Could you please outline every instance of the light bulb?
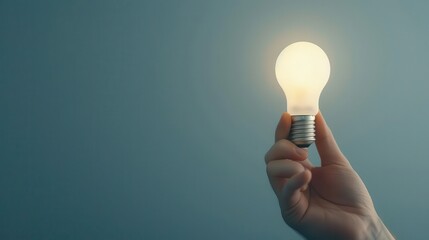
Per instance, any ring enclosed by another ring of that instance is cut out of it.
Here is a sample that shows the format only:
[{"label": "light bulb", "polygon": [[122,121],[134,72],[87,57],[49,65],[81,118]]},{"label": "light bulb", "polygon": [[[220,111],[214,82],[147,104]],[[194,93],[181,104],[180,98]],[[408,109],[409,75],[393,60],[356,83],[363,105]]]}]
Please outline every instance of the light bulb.
[{"label": "light bulb", "polygon": [[328,57],[322,49],[313,43],[307,42],[296,42],[286,47],[280,54],[277,59],[275,69],[277,79],[287,98],[287,110],[292,117],[292,123],[291,130],[289,134],[289,139],[299,147],[306,148],[310,146],[315,140],[315,116],[319,110],[319,98],[321,93],[329,78],[330,72],[330,65]]}]

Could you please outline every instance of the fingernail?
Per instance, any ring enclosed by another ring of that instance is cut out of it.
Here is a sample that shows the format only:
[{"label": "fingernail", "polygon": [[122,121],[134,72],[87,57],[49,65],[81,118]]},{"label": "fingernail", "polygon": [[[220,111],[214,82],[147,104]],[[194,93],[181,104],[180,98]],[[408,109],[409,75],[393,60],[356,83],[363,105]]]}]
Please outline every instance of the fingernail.
[{"label": "fingernail", "polygon": [[307,155],[307,151],[301,148],[297,147],[296,146],[295,150],[297,154],[301,157],[306,157]]}]

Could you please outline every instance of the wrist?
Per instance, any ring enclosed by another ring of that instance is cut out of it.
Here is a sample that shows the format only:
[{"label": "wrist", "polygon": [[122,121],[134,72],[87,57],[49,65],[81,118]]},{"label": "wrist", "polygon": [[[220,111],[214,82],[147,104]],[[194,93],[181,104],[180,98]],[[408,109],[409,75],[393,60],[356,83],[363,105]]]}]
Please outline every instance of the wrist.
[{"label": "wrist", "polygon": [[378,215],[377,215],[372,218],[372,219],[369,227],[367,233],[367,239],[370,239],[379,240],[377,239],[396,240],[384,224]]}]

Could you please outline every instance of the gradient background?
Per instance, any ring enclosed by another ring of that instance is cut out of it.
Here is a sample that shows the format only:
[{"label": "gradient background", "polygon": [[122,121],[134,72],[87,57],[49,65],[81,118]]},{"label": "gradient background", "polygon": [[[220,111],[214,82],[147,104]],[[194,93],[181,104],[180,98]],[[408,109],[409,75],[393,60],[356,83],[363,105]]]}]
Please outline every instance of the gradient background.
[{"label": "gradient background", "polygon": [[[427,139],[429,110],[428,104],[429,6],[423,1],[288,1],[112,1],[10,1],[0,0],[0,239],[302,239],[282,222],[277,203],[266,178],[263,156],[273,142],[274,127],[287,104],[274,76],[274,63],[281,50],[290,43],[302,40],[314,42],[323,48],[331,59],[331,80],[322,94],[320,106],[342,149],[369,189],[380,216],[395,235],[403,239],[425,239],[427,235],[429,188]],[[312,161],[318,163],[317,155],[312,147]]]}]

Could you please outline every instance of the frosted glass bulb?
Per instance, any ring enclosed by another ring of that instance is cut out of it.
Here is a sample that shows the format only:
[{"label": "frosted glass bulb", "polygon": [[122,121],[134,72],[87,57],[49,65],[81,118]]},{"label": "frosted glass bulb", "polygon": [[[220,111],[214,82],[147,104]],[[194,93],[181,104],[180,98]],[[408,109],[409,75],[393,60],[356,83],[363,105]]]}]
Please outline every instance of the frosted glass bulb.
[{"label": "frosted glass bulb", "polygon": [[292,125],[289,139],[298,146],[306,148],[315,141],[315,133],[314,124],[315,116],[319,109],[319,98],[321,93],[329,78],[330,72],[330,65],[328,57],[322,49],[313,43],[305,42],[296,42],[286,47],[280,54],[277,59],[275,69],[277,79],[287,98],[287,110],[292,116]]}]

